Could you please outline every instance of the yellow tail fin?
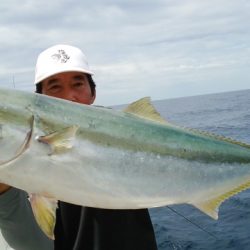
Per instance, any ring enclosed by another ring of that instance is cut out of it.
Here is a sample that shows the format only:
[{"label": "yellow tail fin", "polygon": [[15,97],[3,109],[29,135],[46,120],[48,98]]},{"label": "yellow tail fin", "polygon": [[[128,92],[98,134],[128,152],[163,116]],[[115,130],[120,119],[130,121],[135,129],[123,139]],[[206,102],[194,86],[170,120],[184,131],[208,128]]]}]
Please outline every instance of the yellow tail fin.
[{"label": "yellow tail fin", "polygon": [[203,202],[192,204],[200,210],[214,219],[218,219],[218,215],[219,207],[223,201],[224,202],[227,199],[236,194],[249,188],[250,188],[250,181],[248,180],[249,181],[244,181],[243,183],[232,189],[227,191],[227,192],[220,194],[214,198],[209,200],[206,200]]}]

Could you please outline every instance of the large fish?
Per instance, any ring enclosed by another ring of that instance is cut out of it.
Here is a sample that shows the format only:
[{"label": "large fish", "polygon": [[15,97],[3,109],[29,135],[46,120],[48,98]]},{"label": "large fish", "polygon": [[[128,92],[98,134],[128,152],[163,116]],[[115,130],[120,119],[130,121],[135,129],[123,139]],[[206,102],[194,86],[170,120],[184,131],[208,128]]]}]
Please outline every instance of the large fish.
[{"label": "large fish", "polygon": [[[150,103],[149,98],[144,98],[128,106],[123,112],[101,107],[88,106],[46,96],[14,90],[0,89],[0,182],[8,184],[24,190],[31,194],[38,194],[55,199],[85,206],[114,209],[129,209],[148,208],[183,203],[191,204],[214,218],[218,218],[218,207],[224,200],[237,193],[250,187],[250,146],[230,139],[172,125],[161,117]],[[31,201],[43,210],[44,202],[31,197]]]}]

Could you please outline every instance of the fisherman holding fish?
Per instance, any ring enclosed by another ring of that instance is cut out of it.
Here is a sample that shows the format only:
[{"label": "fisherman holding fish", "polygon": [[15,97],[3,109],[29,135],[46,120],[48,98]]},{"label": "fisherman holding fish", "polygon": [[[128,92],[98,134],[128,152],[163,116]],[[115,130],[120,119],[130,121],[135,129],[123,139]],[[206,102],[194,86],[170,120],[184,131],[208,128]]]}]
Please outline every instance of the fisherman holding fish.
[{"label": "fisherman holding fish", "polygon": [[[157,250],[154,232],[149,213],[147,209],[129,210],[113,210],[87,207],[83,207],[59,201],[57,210],[56,211],[55,240],[53,241],[46,237],[37,224],[29,201],[27,195],[24,191],[9,186],[4,184],[0,184],[0,225],[3,236],[12,248],[19,250],[23,249],[28,250],[48,250],[52,249],[61,250],[141,250]],[[82,104],[92,105],[96,96],[95,84],[92,77],[93,74],[89,67],[85,56],[80,49],[67,45],[55,45],[45,50],[38,56],[35,75],[36,92],[42,94],[64,99]]]}]

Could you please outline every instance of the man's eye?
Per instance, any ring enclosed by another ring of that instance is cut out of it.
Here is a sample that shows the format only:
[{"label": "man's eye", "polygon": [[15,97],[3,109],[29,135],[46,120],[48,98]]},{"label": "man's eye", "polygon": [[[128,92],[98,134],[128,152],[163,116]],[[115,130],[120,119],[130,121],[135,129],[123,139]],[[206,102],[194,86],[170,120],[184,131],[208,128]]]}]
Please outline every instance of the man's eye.
[{"label": "man's eye", "polygon": [[77,82],[73,85],[76,87],[81,87],[85,85],[83,82]]},{"label": "man's eye", "polygon": [[50,91],[58,91],[60,88],[60,86],[56,85],[54,85],[50,87],[49,90]]}]

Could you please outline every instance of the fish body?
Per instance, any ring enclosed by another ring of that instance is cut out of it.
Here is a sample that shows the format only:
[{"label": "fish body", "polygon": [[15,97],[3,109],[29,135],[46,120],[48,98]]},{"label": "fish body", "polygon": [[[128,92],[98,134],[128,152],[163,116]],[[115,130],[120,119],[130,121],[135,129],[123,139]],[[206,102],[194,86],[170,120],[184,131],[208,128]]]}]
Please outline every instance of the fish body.
[{"label": "fish body", "polygon": [[193,130],[179,127],[163,120],[146,99],[133,103],[124,112],[101,107],[88,106],[42,95],[13,90],[0,89],[0,182],[25,190],[29,193],[33,193],[84,206],[114,209],[132,209],[147,208],[184,203],[192,204],[213,218],[217,218],[219,205],[226,199],[235,194],[250,187],[250,146],[230,139]]}]

